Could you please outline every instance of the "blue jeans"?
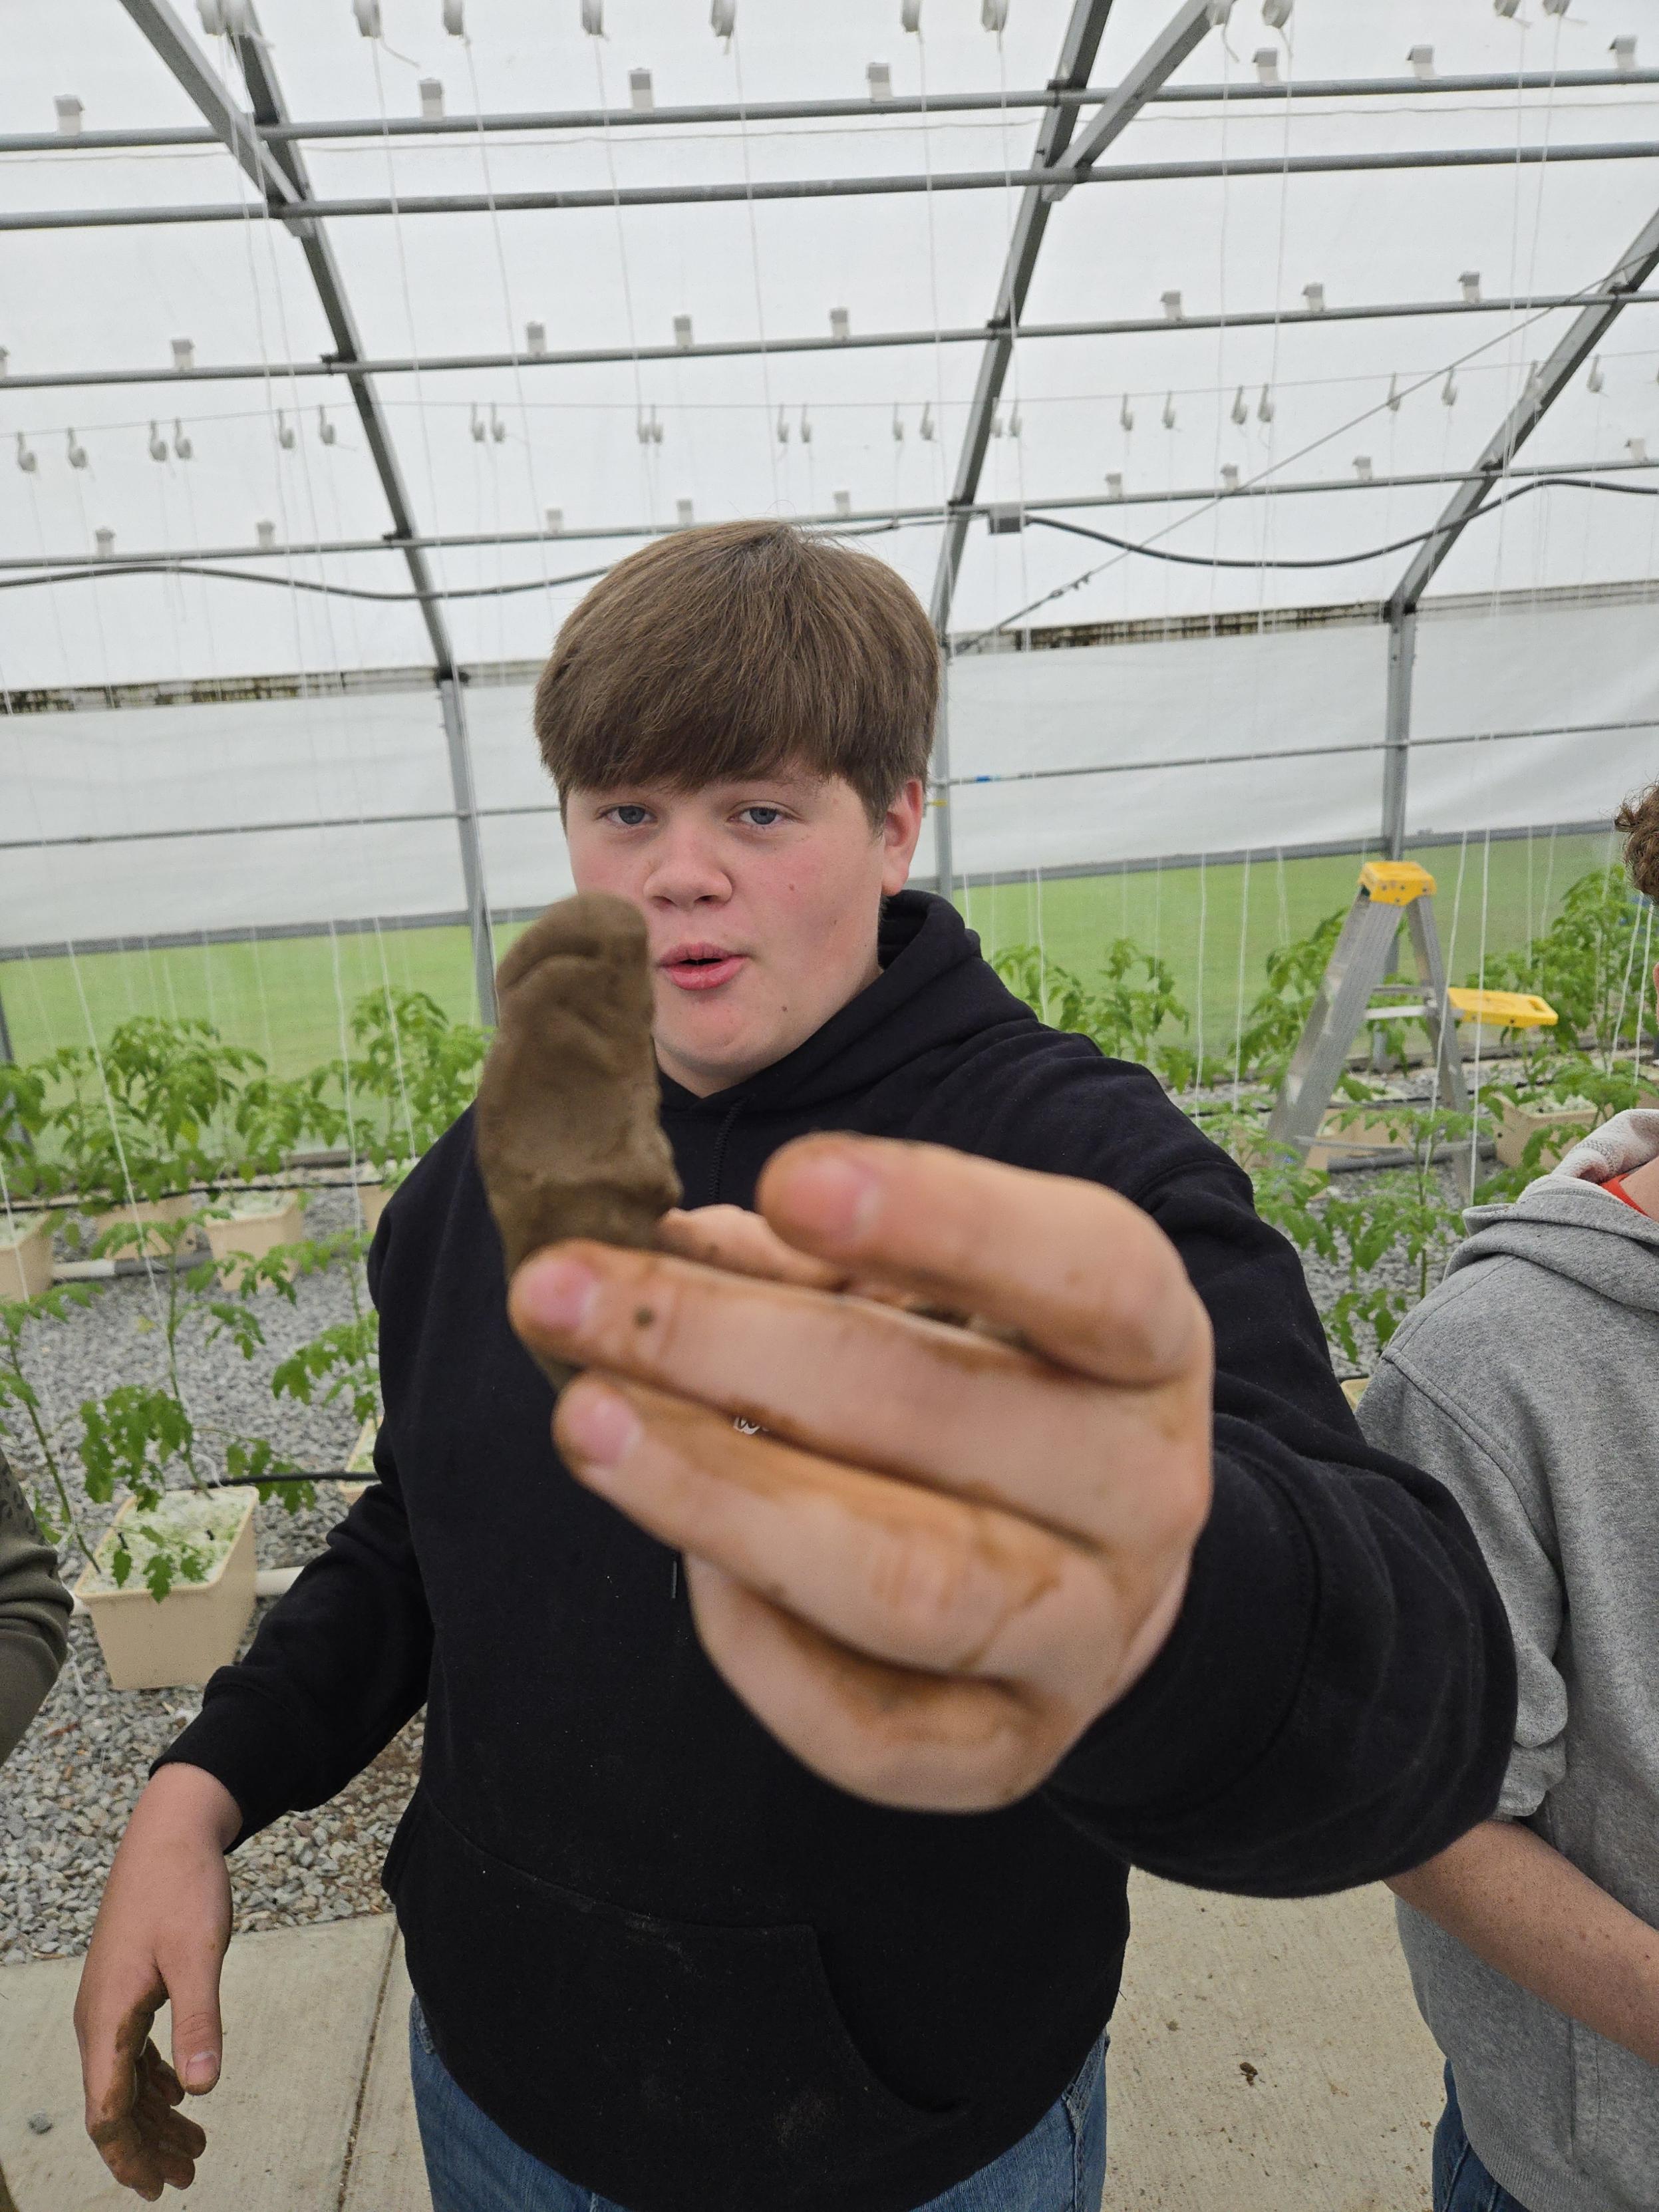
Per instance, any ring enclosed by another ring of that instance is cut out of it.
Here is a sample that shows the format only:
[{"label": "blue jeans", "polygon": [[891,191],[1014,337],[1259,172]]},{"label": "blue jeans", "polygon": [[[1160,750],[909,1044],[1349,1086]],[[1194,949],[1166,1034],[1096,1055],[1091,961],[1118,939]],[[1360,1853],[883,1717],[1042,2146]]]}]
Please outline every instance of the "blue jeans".
[{"label": "blue jeans", "polygon": [[1526,2208],[1492,2177],[1473,2148],[1464,2130],[1451,2067],[1448,2063],[1444,2075],[1448,2102],[1434,2134],[1432,2161],[1432,2198],[1434,2212],[1526,2212]]},{"label": "blue jeans", "polygon": [[[609,2200],[569,2182],[518,2146],[467,2097],[438,2058],[416,2000],[410,2008],[410,2049],[416,2107],[434,2212],[623,2212]],[[915,2212],[1099,2212],[1107,2164],[1103,2035],[1060,2100],[1028,2135],[995,2161],[920,2208]]]}]

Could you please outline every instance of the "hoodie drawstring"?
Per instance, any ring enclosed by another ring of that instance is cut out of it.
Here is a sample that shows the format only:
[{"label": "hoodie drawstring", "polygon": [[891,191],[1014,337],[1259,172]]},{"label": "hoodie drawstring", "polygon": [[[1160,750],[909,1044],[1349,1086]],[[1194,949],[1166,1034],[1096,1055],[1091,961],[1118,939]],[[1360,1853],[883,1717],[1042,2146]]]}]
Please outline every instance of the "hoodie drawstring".
[{"label": "hoodie drawstring", "polygon": [[734,1103],[729,1110],[721,1126],[717,1139],[714,1159],[713,1184],[710,1203],[719,1203],[722,1171],[728,1139],[734,1124],[743,1109],[740,1103]]}]

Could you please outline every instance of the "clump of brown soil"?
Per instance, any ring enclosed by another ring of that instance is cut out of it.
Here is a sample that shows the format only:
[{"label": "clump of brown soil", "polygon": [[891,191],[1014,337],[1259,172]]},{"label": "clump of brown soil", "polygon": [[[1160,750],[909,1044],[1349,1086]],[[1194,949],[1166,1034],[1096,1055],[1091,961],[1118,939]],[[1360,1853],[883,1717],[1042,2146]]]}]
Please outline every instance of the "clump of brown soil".
[{"label": "clump of brown soil", "polygon": [[[476,1112],[477,1154],[509,1278],[529,1253],[562,1238],[587,1237],[636,1248],[652,1245],[661,1214],[678,1202],[681,1188],[658,1117],[659,1079],[651,1034],[653,997],[644,920],[634,907],[609,894],[590,892],[554,905],[515,942],[497,969],[498,1028],[484,1066]],[[574,1371],[560,1362],[541,1362],[557,1389]]]}]

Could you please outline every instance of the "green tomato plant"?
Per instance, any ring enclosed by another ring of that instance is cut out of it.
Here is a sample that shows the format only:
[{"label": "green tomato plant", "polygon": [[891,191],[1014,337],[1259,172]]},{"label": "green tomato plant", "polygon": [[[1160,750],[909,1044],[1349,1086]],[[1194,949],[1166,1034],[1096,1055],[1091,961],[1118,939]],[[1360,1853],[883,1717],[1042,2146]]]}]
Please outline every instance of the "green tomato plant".
[{"label": "green tomato plant", "polygon": [[993,964],[1011,989],[1047,1023],[1058,1029],[1087,1036],[1108,1055],[1147,1062],[1161,1030],[1170,1022],[1186,1023],[1188,1012],[1176,994],[1173,971],[1168,963],[1125,937],[1108,944],[1097,981],[1089,985],[1033,945],[1010,945],[994,955]]},{"label": "green tomato plant", "polygon": [[1645,1011],[1650,961],[1651,909],[1632,887],[1624,869],[1617,866],[1589,872],[1569,886],[1555,920],[1521,952],[1486,961],[1483,973],[1466,979],[1473,985],[1537,994],[1549,1001],[1559,1018],[1555,1030],[1542,1032],[1540,1048],[1528,1057],[1535,1087],[1553,1086],[1559,1061],[1590,1056],[1606,1073],[1613,1072],[1619,1050],[1651,1024]]},{"label": "green tomato plant", "polygon": [[0,1062],[0,1188],[8,1206],[52,1195],[62,1185],[62,1171],[41,1152],[41,1141],[47,1125],[47,1079],[40,1068]]},{"label": "green tomato plant", "polygon": [[374,1166],[382,1182],[394,1183],[472,1101],[489,1038],[487,1031],[471,1024],[452,1022],[434,1000],[423,992],[386,986],[366,994],[354,1006],[349,1024],[357,1052],[336,1061],[327,1073],[333,1124]]},{"label": "green tomato plant", "polygon": [[301,1403],[349,1401],[357,1424],[379,1418],[378,1314],[368,1297],[363,1267],[371,1238],[361,1231],[349,1230],[277,1248],[251,1265],[242,1285],[245,1297],[261,1287],[270,1287],[295,1304],[298,1281],[336,1267],[343,1267],[352,1305],[350,1319],[331,1325],[289,1354],[275,1369],[270,1384],[274,1397],[290,1397]]},{"label": "green tomato plant", "polygon": [[1346,909],[1340,909],[1324,918],[1309,934],[1268,952],[1266,960],[1266,984],[1249,1009],[1238,1042],[1239,1066],[1255,1079],[1274,1085],[1281,1081],[1305,1025],[1346,916]]},{"label": "green tomato plant", "polygon": [[118,1025],[106,1045],[64,1047],[40,1064],[40,1071],[56,1092],[47,1116],[55,1153],[68,1180],[88,1206],[118,1206],[132,1199],[154,1201],[233,1170],[240,1155],[234,1127],[240,1096],[246,1079],[264,1071],[258,1054],[225,1042],[205,1020],[137,1016]]},{"label": "green tomato plant", "polygon": [[[242,1272],[234,1294],[226,1294],[215,1260],[193,1255],[204,1212],[198,1209],[175,1221],[151,1225],[118,1221],[96,1241],[99,1255],[114,1256],[146,1243],[160,1263],[149,1270],[161,1307],[151,1326],[161,1333],[162,1377],[151,1385],[126,1384],[82,1403],[79,1451],[88,1499],[101,1505],[134,1499],[139,1516],[155,1512],[167,1490],[179,1481],[204,1494],[212,1488],[202,1469],[206,1450],[222,1452],[229,1482],[255,1486],[262,1503],[278,1497],[290,1512],[313,1501],[313,1486],[277,1480],[296,1472],[268,1437],[245,1437],[213,1422],[198,1425],[188,1408],[179,1375],[179,1346],[187,1331],[198,1333],[208,1345],[225,1342],[246,1359],[254,1358],[267,1341],[255,1304],[257,1291],[276,1279],[271,1255]],[[179,1580],[201,1580],[207,1555],[187,1540],[140,1519],[145,1583],[158,1600]],[[133,1563],[123,1540],[118,1540],[111,1566],[118,1586],[124,1585]]]},{"label": "green tomato plant", "polygon": [[14,1469],[20,1474],[34,1514],[49,1543],[72,1546],[90,1564],[92,1552],[71,1492],[40,1388],[31,1371],[30,1347],[36,1331],[45,1323],[64,1324],[91,1305],[101,1287],[87,1282],[51,1286],[32,1297],[0,1300],[0,1433],[4,1436]]}]

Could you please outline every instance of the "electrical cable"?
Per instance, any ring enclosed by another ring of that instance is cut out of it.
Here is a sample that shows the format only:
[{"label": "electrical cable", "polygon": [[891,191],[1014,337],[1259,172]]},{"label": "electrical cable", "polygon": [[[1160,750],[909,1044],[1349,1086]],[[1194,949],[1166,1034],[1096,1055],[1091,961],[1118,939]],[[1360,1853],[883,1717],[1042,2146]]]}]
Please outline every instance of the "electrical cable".
[{"label": "electrical cable", "polygon": [[124,575],[190,575],[272,586],[283,589],[350,599],[393,603],[454,600],[505,596],[594,580],[610,572],[606,566],[559,577],[468,587],[447,587],[424,593],[413,591],[384,591],[179,561],[174,562],[125,563],[117,562],[28,577],[0,576],[0,589]]},{"label": "electrical cable", "polygon": [[[1039,525],[1109,545],[1123,552],[1185,566],[1252,570],[1319,568],[1358,564],[1424,544],[1460,526],[1435,525],[1426,531],[1362,551],[1326,556],[1249,560],[1187,555],[1128,539],[1029,510],[1024,518],[1027,526]],[[1619,484],[1586,477],[1559,477],[1520,484],[1482,506],[1470,520],[1497,513],[1511,500],[1559,486],[1587,489],[1616,491],[1639,496],[1659,497],[1659,487]]]},{"label": "electrical cable", "polygon": [[[128,574],[193,574],[364,600],[402,603],[427,599],[443,601],[504,596],[592,580],[610,572],[610,565],[550,578],[469,587],[449,586],[427,593],[379,591],[180,562],[111,562],[33,575],[0,574],[0,590]],[[1316,569],[1359,564],[1426,544],[1452,526],[1443,525],[1360,551],[1329,556],[1251,560],[1182,554],[1024,509],[1026,526],[1044,526],[1107,545],[1121,552],[1180,565],[1226,569]],[[1565,488],[1659,499],[1659,486],[1640,486],[1574,475],[1516,484],[1476,511],[1470,521],[1498,513],[1505,504],[1532,493]],[[932,516],[900,519],[835,533],[844,538],[874,537],[907,529],[937,526]]]}]

